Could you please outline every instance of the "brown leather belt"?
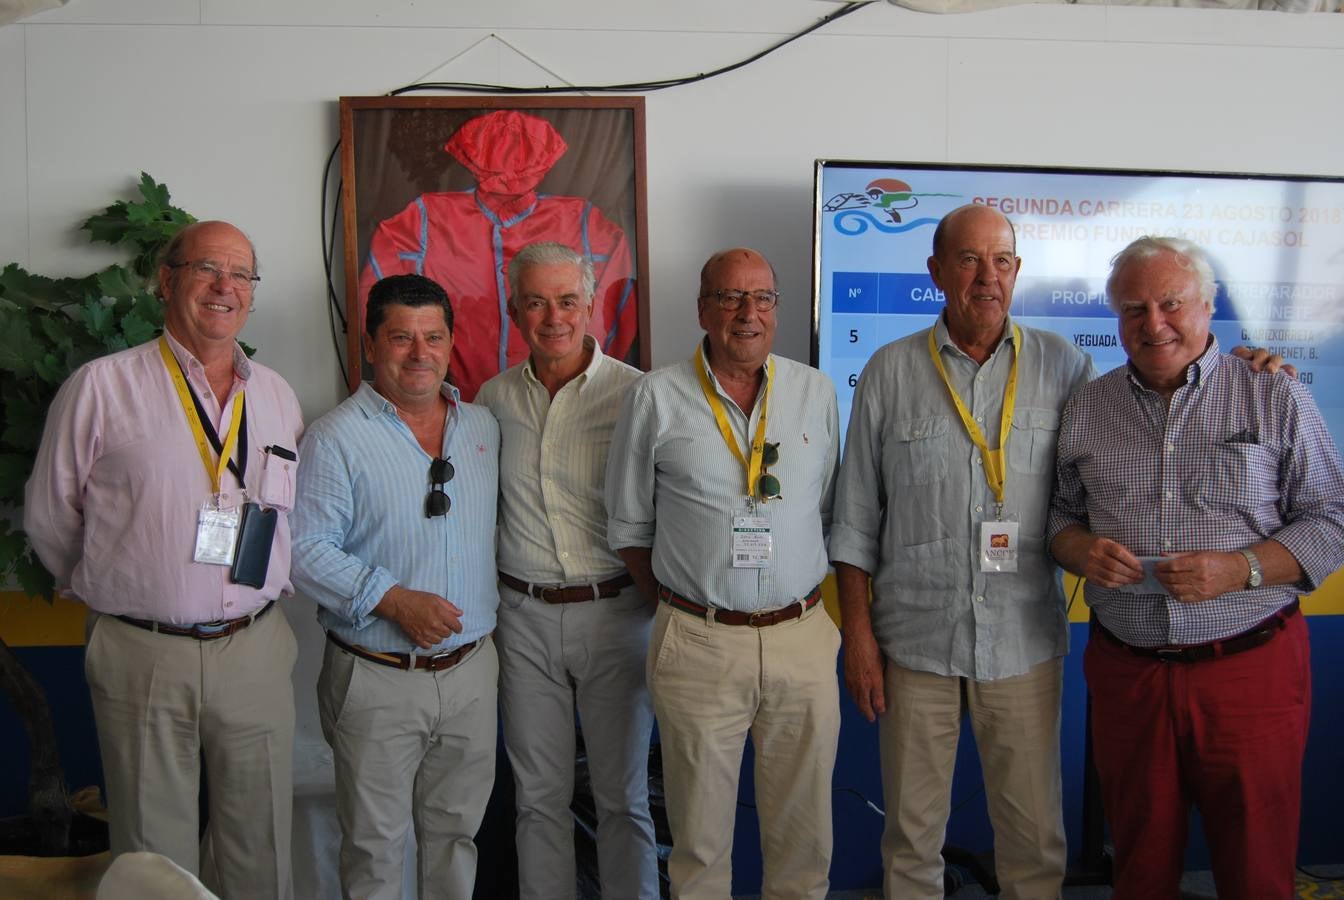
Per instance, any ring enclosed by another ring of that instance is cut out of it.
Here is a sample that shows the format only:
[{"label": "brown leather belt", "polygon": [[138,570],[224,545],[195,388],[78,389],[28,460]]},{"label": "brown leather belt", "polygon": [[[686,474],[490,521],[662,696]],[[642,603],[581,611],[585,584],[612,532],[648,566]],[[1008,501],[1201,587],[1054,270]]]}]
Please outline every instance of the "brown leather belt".
[{"label": "brown leather belt", "polygon": [[404,670],[416,670],[437,672],[449,669],[460,663],[484,638],[478,639],[447,652],[429,656],[375,651],[358,645],[345,642],[328,631],[326,636],[336,646],[358,657],[374,663]]},{"label": "brown leather belt", "polygon": [[801,599],[781,608],[751,613],[704,606],[677,594],[665,586],[659,584],[658,595],[661,601],[676,609],[708,620],[712,611],[713,623],[737,626],[764,627],[799,618],[804,611],[812,609],[820,600],[820,584]]},{"label": "brown leather belt", "polygon": [[529,583],[501,571],[498,574],[501,582],[511,589],[551,604],[564,604],[590,601],[598,599],[615,597],[625,588],[633,584],[633,580],[628,572],[603,582],[568,586],[551,586]]},{"label": "brown leather belt", "polygon": [[118,620],[135,627],[162,634],[191,637],[203,641],[214,640],[230,636],[246,628],[270,610],[275,601],[270,601],[257,611],[249,615],[227,620],[189,625],[176,625],[122,615],[115,615]]},{"label": "brown leather belt", "polygon": [[1237,635],[1206,643],[1185,646],[1141,647],[1128,644],[1109,631],[1094,615],[1092,619],[1092,632],[1100,634],[1115,644],[1126,649],[1135,656],[1157,659],[1166,662],[1190,663],[1207,661],[1233,655],[1265,645],[1286,625],[1287,621],[1300,611],[1299,601],[1295,600],[1252,629]]}]

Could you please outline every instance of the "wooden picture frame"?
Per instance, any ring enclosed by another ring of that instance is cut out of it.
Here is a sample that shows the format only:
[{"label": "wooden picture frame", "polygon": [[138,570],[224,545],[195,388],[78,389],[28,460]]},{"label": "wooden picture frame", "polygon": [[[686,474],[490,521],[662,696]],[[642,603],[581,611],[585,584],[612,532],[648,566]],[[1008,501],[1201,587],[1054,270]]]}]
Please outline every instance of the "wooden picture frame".
[{"label": "wooden picture frame", "polygon": [[411,271],[435,279],[447,290],[454,309],[454,345],[449,376],[469,401],[486,378],[526,357],[527,349],[507,314],[507,263],[519,248],[536,240],[556,240],[593,259],[597,286],[590,329],[605,352],[649,369],[648,275],[644,97],[563,97],[523,95],[503,97],[425,96],[342,97],[340,104],[349,389],[353,392],[367,371],[362,352],[364,298],[376,278]]}]

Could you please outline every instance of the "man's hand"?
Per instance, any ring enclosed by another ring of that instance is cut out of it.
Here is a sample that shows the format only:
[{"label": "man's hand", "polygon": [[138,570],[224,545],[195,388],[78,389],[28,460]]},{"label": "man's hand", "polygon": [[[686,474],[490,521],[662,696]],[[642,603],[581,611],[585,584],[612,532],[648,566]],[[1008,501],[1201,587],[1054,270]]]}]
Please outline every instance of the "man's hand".
[{"label": "man's hand", "polygon": [[1196,603],[1212,599],[1226,593],[1243,589],[1249,577],[1249,562],[1238,552],[1198,551],[1171,555],[1155,565],[1154,574],[1175,600],[1185,603]]},{"label": "man's hand", "polygon": [[461,622],[462,610],[444,598],[432,593],[395,586],[387,591],[372,612],[376,615],[395,622],[410,639],[421,649],[427,649],[439,643],[453,633],[459,633],[463,630]]},{"label": "man's hand", "polygon": [[626,547],[615,551],[625,564],[637,588],[644,598],[648,610],[651,615],[656,611],[658,603],[658,584],[652,571],[651,556],[652,550],[648,547]]},{"label": "man's hand", "polygon": [[869,572],[838,560],[835,564],[842,633],[843,669],[846,686],[862,714],[871,722],[886,712],[884,681],[885,661],[877,644],[872,628],[869,604]]},{"label": "man's hand", "polygon": [[1086,578],[1102,587],[1113,588],[1141,582],[1144,576],[1142,563],[1129,549],[1114,540],[1094,535],[1080,525],[1072,525],[1061,531],[1051,542],[1050,552],[1068,571]]},{"label": "man's hand", "polygon": [[885,713],[884,667],[885,663],[872,631],[868,629],[858,634],[845,634],[843,638],[843,670],[847,689],[861,712],[869,722],[875,721],[876,717]]},{"label": "man's hand", "polygon": [[1265,348],[1256,348],[1240,345],[1230,350],[1230,354],[1247,361],[1252,371],[1273,374],[1280,373],[1296,379],[1298,373],[1294,365],[1284,362],[1282,355],[1272,354]]}]

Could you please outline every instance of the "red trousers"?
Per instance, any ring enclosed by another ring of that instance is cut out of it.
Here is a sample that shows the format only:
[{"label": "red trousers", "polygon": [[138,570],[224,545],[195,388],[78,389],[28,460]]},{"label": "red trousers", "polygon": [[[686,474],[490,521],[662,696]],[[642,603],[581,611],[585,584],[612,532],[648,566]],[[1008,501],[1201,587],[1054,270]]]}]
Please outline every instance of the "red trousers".
[{"label": "red trousers", "polygon": [[1178,900],[1192,804],[1201,811],[1219,900],[1292,900],[1299,828],[1302,766],[1310,714],[1310,676],[1307,628],[1302,615],[1294,615],[1274,638],[1261,647],[1207,662],[1171,663],[1140,657],[1097,633],[1089,639],[1083,665],[1091,694],[1094,754],[1115,849],[1114,900]]}]

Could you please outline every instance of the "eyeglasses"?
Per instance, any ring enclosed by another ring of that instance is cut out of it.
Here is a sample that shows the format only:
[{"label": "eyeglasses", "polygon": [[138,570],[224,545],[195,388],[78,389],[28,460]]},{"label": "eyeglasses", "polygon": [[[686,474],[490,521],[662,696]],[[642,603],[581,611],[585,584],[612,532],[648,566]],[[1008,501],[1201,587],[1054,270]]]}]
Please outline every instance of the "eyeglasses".
[{"label": "eyeglasses", "polygon": [[223,276],[234,288],[240,291],[251,291],[261,279],[259,275],[247,270],[226,270],[211,262],[200,260],[168,264],[170,269],[187,268],[197,281],[213,283]]},{"label": "eyeglasses", "polygon": [[754,309],[759,312],[764,312],[776,308],[780,295],[779,290],[759,290],[746,292],[738,290],[726,289],[719,289],[701,295],[702,298],[714,297],[722,310],[731,312],[740,309],[745,301],[750,298]]},{"label": "eyeglasses", "polygon": [[762,457],[762,472],[756,482],[757,496],[763,501],[782,498],[780,481],[776,476],[768,473],[768,468],[777,465],[779,461],[779,442],[774,443],[766,443],[763,448]]},{"label": "eyeglasses", "polygon": [[451,507],[451,500],[442,487],[454,478],[455,470],[449,458],[434,458],[431,463],[429,470],[429,479],[431,483],[431,489],[425,499],[425,517],[429,518],[446,515]]}]

